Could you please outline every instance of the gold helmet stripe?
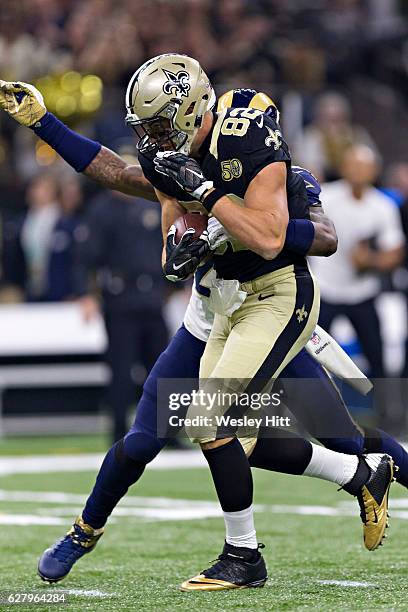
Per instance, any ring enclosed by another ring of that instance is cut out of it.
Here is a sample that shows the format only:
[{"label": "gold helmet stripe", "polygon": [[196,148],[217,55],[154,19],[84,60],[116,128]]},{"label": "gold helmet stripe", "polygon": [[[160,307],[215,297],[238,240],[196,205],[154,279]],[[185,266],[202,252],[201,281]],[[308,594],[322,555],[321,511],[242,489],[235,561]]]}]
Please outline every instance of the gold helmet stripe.
[{"label": "gold helmet stripe", "polygon": [[[245,106],[264,112],[271,106],[275,108],[277,117],[279,122],[279,111],[274,101],[266,94],[262,92],[258,92],[250,99],[250,101],[245,103]],[[234,97],[236,93],[240,93],[240,90],[230,90],[225,93],[218,99],[217,108],[217,112],[219,112],[226,109],[237,105],[237,100],[234,101]]]},{"label": "gold helmet stripe", "polygon": [[263,92],[258,92],[252,99],[249,104],[249,108],[253,108],[262,111],[264,111],[270,106],[277,108],[273,100]]}]

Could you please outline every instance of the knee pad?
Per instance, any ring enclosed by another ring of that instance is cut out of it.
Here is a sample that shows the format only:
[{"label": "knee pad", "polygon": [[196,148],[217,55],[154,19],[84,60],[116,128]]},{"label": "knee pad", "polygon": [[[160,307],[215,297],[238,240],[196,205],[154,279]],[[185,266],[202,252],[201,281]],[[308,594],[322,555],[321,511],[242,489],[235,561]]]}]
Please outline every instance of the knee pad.
[{"label": "knee pad", "polygon": [[383,452],[383,445],[380,433],[377,429],[368,427],[364,427],[364,441],[365,451],[368,453],[376,453]]},{"label": "knee pad", "polygon": [[140,463],[146,464],[152,461],[164,446],[164,444],[156,438],[142,432],[129,432],[123,440],[123,451],[126,457]]}]

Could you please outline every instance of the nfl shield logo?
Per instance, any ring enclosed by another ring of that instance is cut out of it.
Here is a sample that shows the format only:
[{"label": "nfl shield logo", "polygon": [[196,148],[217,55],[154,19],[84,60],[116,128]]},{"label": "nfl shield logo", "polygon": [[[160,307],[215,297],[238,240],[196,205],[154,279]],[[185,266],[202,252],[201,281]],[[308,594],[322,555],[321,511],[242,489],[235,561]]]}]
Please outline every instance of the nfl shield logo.
[{"label": "nfl shield logo", "polygon": [[315,332],[313,332],[313,334],[311,338],[311,340],[314,345],[318,345],[320,343],[321,339],[321,337]]}]

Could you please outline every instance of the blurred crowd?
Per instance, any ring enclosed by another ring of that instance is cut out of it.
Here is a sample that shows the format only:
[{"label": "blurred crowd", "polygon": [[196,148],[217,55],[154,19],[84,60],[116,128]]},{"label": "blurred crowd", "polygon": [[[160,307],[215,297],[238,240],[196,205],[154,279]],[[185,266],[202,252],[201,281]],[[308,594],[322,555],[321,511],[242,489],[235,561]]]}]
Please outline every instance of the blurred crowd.
[{"label": "blurred crowd", "polygon": [[[0,70],[5,78],[18,74],[21,79],[31,79],[51,71],[70,68],[99,74],[108,83],[121,83],[145,58],[175,49],[200,58],[212,78],[218,81],[250,79],[254,81],[298,83],[308,88],[319,86],[330,72],[330,78],[341,78],[343,71],[350,71],[349,61],[358,55],[361,63],[365,61],[364,51],[380,37],[395,43],[405,34],[403,18],[406,4],[397,0],[243,0],[90,0],[3,0],[0,21]],[[394,60],[395,69],[401,68]]]},{"label": "blurred crowd", "polygon": [[[403,251],[408,230],[408,143],[398,135],[408,128],[407,107],[408,75],[408,9],[404,0],[182,0],[3,0],[0,13],[0,78],[40,83],[67,75],[95,75],[103,85],[102,103],[89,112],[61,113],[61,118],[77,129],[119,152],[133,143],[123,120],[123,92],[133,71],[149,57],[170,51],[184,52],[200,60],[219,92],[238,86],[260,88],[276,99],[282,111],[283,125],[295,162],[311,169],[324,182],[339,181],[352,206],[366,197],[373,200],[394,228],[380,237],[381,221],[370,235],[355,235],[347,258],[354,260],[353,282],[367,284],[367,275],[375,275],[377,280],[357,303],[376,299],[384,286],[395,289],[390,280],[395,269],[404,270],[397,287],[408,296],[408,272]],[[70,170],[28,130],[19,129],[4,114],[0,115],[0,169],[2,254],[1,258],[0,301],[58,301],[80,299],[86,318],[97,310],[94,294],[102,295],[108,332],[113,312],[151,313],[158,341],[144,358],[147,369],[167,338],[161,308],[170,293],[162,278],[159,258],[152,254],[160,251],[159,217],[156,206],[142,201],[135,207],[129,198],[102,192]],[[373,373],[384,374],[382,355],[362,334],[363,341]],[[124,319],[113,326],[123,334],[110,342],[123,345],[126,338],[137,337],[143,346],[142,329],[130,329]],[[346,241],[354,213],[349,207],[348,216],[338,239]],[[351,316],[340,295],[334,302],[345,315]],[[363,185],[352,173],[355,163],[363,170]],[[323,292],[327,316],[334,299]],[[384,265],[381,253],[398,250]],[[374,186],[382,190],[380,205],[373,195]],[[123,387],[123,372],[118,373],[118,384]],[[356,156],[350,165],[350,147]],[[139,251],[132,237],[137,233]],[[97,222],[102,215],[106,223]]]},{"label": "blurred crowd", "polygon": [[[123,135],[123,91],[134,69],[148,58],[161,53],[177,50],[198,58],[218,88],[227,89],[237,85],[268,89],[270,94],[280,100],[288,90],[301,93],[303,106],[302,119],[308,122],[312,119],[317,95],[329,88],[350,90],[356,76],[376,82],[406,98],[408,89],[406,36],[408,27],[406,3],[401,0],[252,0],[96,0],[3,0],[0,15],[0,75],[4,80],[17,79],[31,82],[48,75],[63,74],[70,71],[98,75],[103,81],[105,93],[103,106],[94,120],[81,128],[105,137],[109,145]],[[16,168],[23,179],[33,171],[24,153],[25,137],[15,137],[13,127],[0,120],[0,159],[6,167]],[[389,95],[388,89],[378,91],[379,98]],[[7,179],[4,168],[0,175],[0,183]],[[105,126],[108,115],[110,127]]]}]

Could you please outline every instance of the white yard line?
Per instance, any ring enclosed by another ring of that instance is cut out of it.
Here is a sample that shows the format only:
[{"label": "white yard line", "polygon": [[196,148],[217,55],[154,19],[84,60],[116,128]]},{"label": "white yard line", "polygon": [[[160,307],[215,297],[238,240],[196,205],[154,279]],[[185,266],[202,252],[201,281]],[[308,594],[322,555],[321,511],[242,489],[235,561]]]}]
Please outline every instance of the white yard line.
[{"label": "white yard line", "polygon": [[[51,525],[68,524],[71,518],[80,512],[86,499],[84,495],[47,491],[43,492],[31,491],[10,491],[0,489],[0,502],[23,503],[25,511],[28,504],[33,504],[30,514],[13,514],[9,511],[0,515],[0,524],[35,525]],[[161,497],[144,497],[130,496],[123,499],[113,512],[112,520],[119,521],[126,517],[136,517],[145,521],[182,521],[221,517],[222,513],[219,505],[216,501],[177,499]],[[334,506],[289,504],[255,505],[255,511],[275,514],[332,517],[355,517],[359,514],[357,505],[350,506],[340,503]],[[408,521],[408,510],[394,510],[391,517]]]},{"label": "white yard line", "polygon": [[[129,496],[120,502],[113,512],[113,517],[136,517],[148,520],[163,521],[197,520],[206,518],[221,517],[222,513],[219,504],[214,501],[177,499],[158,497],[143,497]],[[11,491],[0,490],[0,502],[22,503],[26,509],[27,503],[37,504],[33,508],[43,520],[41,524],[58,524],[63,516],[73,517],[80,512],[86,500],[86,495],[68,494],[53,492]],[[0,525],[3,521],[8,525],[12,520],[12,514],[0,514]],[[75,506],[66,507],[66,504],[79,504]],[[19,525],[23,519],[17,518]]]},{"label": "white yard line", "polygon": [[[0,476],[10,475],[20,473],[76,472],[87,471],[95,471],[99,468],[105,455],[100,453],[81,453],[83,454],[54,455],[10,456],[0,456]],[[200,468],[207,468],[208,466],[201,451],[193,449],[192,450],[172,451],[166,451],[159,453],[155,459],[149,464],[148,469],[165,470]],[[396,500],[402,507],[408,507],[408,497],[404,505],[402,500]],[[343,502],[344,506],[353,502]]]},{"label": "white yard line", "polygon": [[[408,497],[403,497],[401,498],[392,498],[389,500],[389,504],[392,509],[404,510],[405,508],[408,512]],[[348,501],[343,501],[339,502],[338,506],[346,511],[351,509],[355,507],[355,502],[351,500],[346,500]],[[393,516],[396,514],[393,512]]]},{"label": "white yard line", "polygon": [[63,594],[80,596],[93,597],[111,597],[116,595],[116,593],[107,593],[99,590],[69,589],[56,589],[52,588],[52,593],[59,593]]},{"label": "white yard line", "polygon": [[[32,513],[0,513],[0,525],[56,525],[67,524],[67,517],[72,516],[80,511],[88,496],[84,495],[54,491],[14,491],[0,489],[0,501],[6,502],[38,504],[30,509]],[[135,517],[148,521],[179,521],[218,517],[222,515],[219,505],[215,501],[175,499],[163,497],[148,497],[126,496],[115,510],[113,520],[120,520],[124,517]],[[0,476],[22,473],[35,473],[92,471],[98,468],[103,458],[103,454],[82,454],[75,455],[0,457]],[[312,505],[258,505],[255,510],[275,514],[284,514],[333,517],[355,516],[359,513],[356,503],[351,501],[341,501],[334,506]],[[149,469],[183,469],[208,467],[201,452],[197,450],[163,452],[149,465]],[[408,521],[408,498],[391,500],[392,517]]]},{"label": "white yard line", "polygon": [[264,506],[266,512],[271,512],[275,514],[294,514],[299,515],[322,516],[332,516],[336,517],[341,516],[353,516],[357,514],[357,506],[351,509],[344,510],[335,506],[329,506],[301,505],[295,504],[297,505],[278,505]]},{"label": "white yard line", "polygon": [[347,587],[360,587],[366,588],[371,587],[376,587],[377,585],[373,583],[348,580],[317,580],[318,583],[323,585]]},{"label": "white yard line", "polygon": [[[9,475],[19,473],[35,473],[92,471],[97,470],[100,466],[105,454],[93,453],[91,454],[61,455],[6,456],[0,457],[0,476]],[[161,470],[180,469],[203,468],[208,466],[200,450],[186,450],[184,451],[165,451],[159,454],[149,465],[149,469],[157,469]]]},{"label": "white yard line", "polygon": [[[30,502],[34,502],[58,504],[76,504],[83,505],[87,499],[87,495],[47,491],[29,491],[7,490],[0,489],[0,501]],[[193,506],[202,507],[205,505],[211,507],[217,506],[216,502],[205,500],[174,499],[165,497],[141,497],[128,495],[120,501],[120,506],[144,506],[167,507],[170,502],[173,507],[184,507],[186,503]]]},{"label": "white yard line", "polygon": [[32,514],[12,514],[0,513],[0,525],[9,525],[30,526],[34,525],[41,526],[45,526],[66,525],[66,521],[62,518],[47,516],[38,515]]}]

